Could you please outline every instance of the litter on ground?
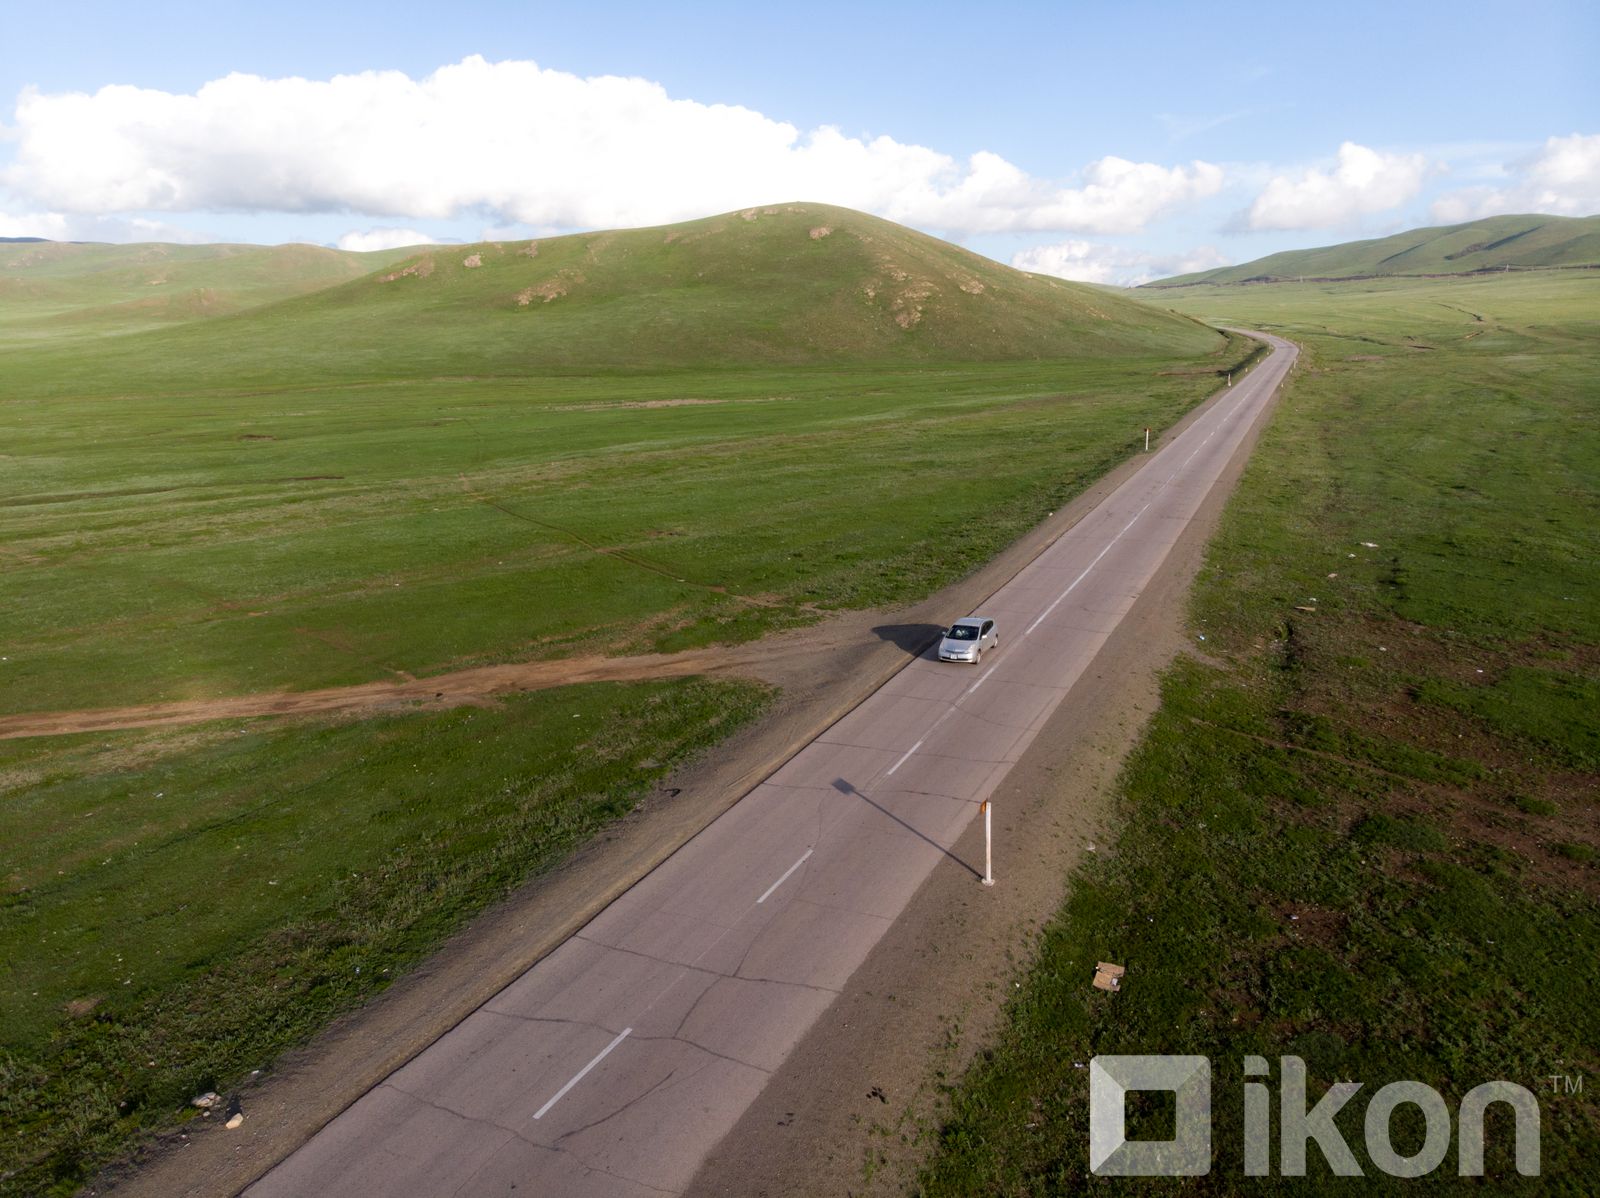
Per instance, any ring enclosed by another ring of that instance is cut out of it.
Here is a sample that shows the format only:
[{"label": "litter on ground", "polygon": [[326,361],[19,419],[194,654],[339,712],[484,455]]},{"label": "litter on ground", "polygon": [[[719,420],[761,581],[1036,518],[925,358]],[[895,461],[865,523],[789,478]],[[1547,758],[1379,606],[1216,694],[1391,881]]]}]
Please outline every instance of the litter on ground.
[{"label": "litter on ground", "polygon": [[1120,982],[1126,971],[1124,966],[1112,963],[1098,962],[1092,984],[1097,988],[1107,991],[1114,992],[1120,990]]}]

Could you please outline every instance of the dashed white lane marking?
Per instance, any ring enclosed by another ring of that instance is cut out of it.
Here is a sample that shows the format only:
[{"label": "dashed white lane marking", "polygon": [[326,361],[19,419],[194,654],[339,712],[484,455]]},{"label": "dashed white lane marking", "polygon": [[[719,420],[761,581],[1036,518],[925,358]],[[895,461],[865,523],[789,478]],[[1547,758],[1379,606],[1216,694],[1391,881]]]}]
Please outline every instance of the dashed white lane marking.
[{"label": "dashed white lane marking", "polygon": [[994,671],[998,667],[998,662],[990,666],[976,681],[963,692],[963,698],[972,695]]},{"label": "dashed white lane marking", "polygon": [[553,1095],[533,1116],[534,1121],[540,1119],[629,1035],[633,1029],[629,1027],[624,1029],[598,1054]]},{"label": "dashed white lane marking", "polygon": [[886,777],[894,774],[911,756],[917,752],[942,722],[955,712],[956,708],[952,705],[930,726],[928,732],[904,753],[885,773]]},{"label": "dashed white lane marking", "polygon": [[1092,571],[1099,562],[1134,525],[1154,501],[1152,497],[1111,541],[1107,543],[1093,560],[1021,634],[1025,637],[1032,633],[1068,596]]},{"label": "dashed white lane marking", "polygon": [[814,853],[814,848],[808,850],[756,900],[757,904],[761,904],[789,878]]},{"label": "dashed white lane marking", "polygon": [[1237,411],[1243,404],[1246,395],[1242,392],[1225,416],[1220,417],[1202,440],[1190,453],[1181,465],[1159,485],[1154,494],[1111,541],[1106,544],[1093,560],[1022,633],[1024,637],[1032,633],[1092,571],[1099,562],[1138,521],[1167,487],[1186,470],[1195,457]]}]

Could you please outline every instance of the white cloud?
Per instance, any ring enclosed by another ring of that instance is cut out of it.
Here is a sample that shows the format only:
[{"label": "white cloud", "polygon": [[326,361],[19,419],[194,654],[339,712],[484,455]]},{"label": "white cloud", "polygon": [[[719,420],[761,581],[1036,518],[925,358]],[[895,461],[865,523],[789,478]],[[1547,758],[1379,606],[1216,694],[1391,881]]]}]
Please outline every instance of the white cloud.
[{"label": "white cloud", "polygon": [[1331,171],[1310,167],[1296,176],[1280,175],[1273,177],[1248,211],[1247,226],[1254,230],[1296,230],[1335,227],[1347,224],[1358,218],[1394,208],[1416,197],[1432,168],[1424,154],[1386,154],[1350,141],[1339,147],[1337,164]]},{"label": "white cloud", "polygon": [[1229,265],[1231,261],[1212,246],[1205,246],[1181,254],[1159,255],[1080,240],[1069,240],[1023,250],[1012,257],[1012,265],[1023,270],[1078,281],[1131,287],[1156,279]]},{"label": "white cloud", "polygon": [[338,239],[337,246],[340,250],[360,252],[382,250],[437,243],[435,238],[413,229],[390,227],[347,232]]},{"label": "white cloud", "polygon": [[806,133],[747,108],[674,99],[658,84],[639,78],[580,77],[520,61],[491,63],[472,56],[416,81],[399,72],[368,72],[319,81],[234,74],[206,84],[191,96],[117,85],[89,94],[23,91],[15,107],[15,159],[2,181],[34,202],[64,212],[346,212],[420,220],[479,214],[489,222],[564,229],[649,224],[783,200],[819,200],[867,210],[904,222],[956,233],[1023,231],[1132,232],[1162,213],[1220,190],[1222,170],[1206,162],[1167,166],[1108,157],[1086,166],[1080,187],[1034,178],[992,152],[961,162],[935,150],[882,137],[859,139],[825,126]]},{"label": "white cloud", "polygon": [[216,240],[205,233],[164,222],[135,217],[104,216],[44,211],[11,213],[0,209],[0,237],[36,237],[59,241],[96,241],[126,243],[152,241],[189,244],[200,244]]},{"label": "white cloud", "polygon": [[1550,137],[1536,153],[1506,165],[1504,173],[1509,182],[1503,187],[1482,186],[1462,189],[1438,198],[1429,210],[1434,221],[1450,225],[1497,214],[1534,212],[1561,215],[1587,215],[1600,212],[1600,134],[1574,134],[1564,137]]}]

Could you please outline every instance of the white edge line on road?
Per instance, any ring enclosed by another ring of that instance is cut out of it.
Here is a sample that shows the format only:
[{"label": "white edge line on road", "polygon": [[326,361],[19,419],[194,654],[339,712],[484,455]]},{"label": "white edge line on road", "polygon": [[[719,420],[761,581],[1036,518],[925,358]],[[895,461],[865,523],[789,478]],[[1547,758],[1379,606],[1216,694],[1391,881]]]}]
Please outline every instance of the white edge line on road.
[{"label": "white edge line on road", "polygon": [[620,1033],[598,1054],[563,1086],[531,1117],[535,1120],[541,1119],[562,1098],[629,1035],[633,1029],[629,1026]]},{"label": "white edge line on road", "polygon": [[814,848],[808,850],[793,864],[756,900],[757,904],[764,903],[768,897],[782,885],[814,852]]}]

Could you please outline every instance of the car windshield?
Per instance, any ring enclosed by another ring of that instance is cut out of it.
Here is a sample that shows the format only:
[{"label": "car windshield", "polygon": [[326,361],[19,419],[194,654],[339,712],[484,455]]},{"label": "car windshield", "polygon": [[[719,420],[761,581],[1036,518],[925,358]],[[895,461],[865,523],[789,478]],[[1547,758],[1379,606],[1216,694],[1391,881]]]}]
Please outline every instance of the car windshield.
[{"label": "car windshield", "polygon": [[951,627],[947,635],[951,639],[972,641],[978,638],[978,627],[971,625],[956,625]]}]

